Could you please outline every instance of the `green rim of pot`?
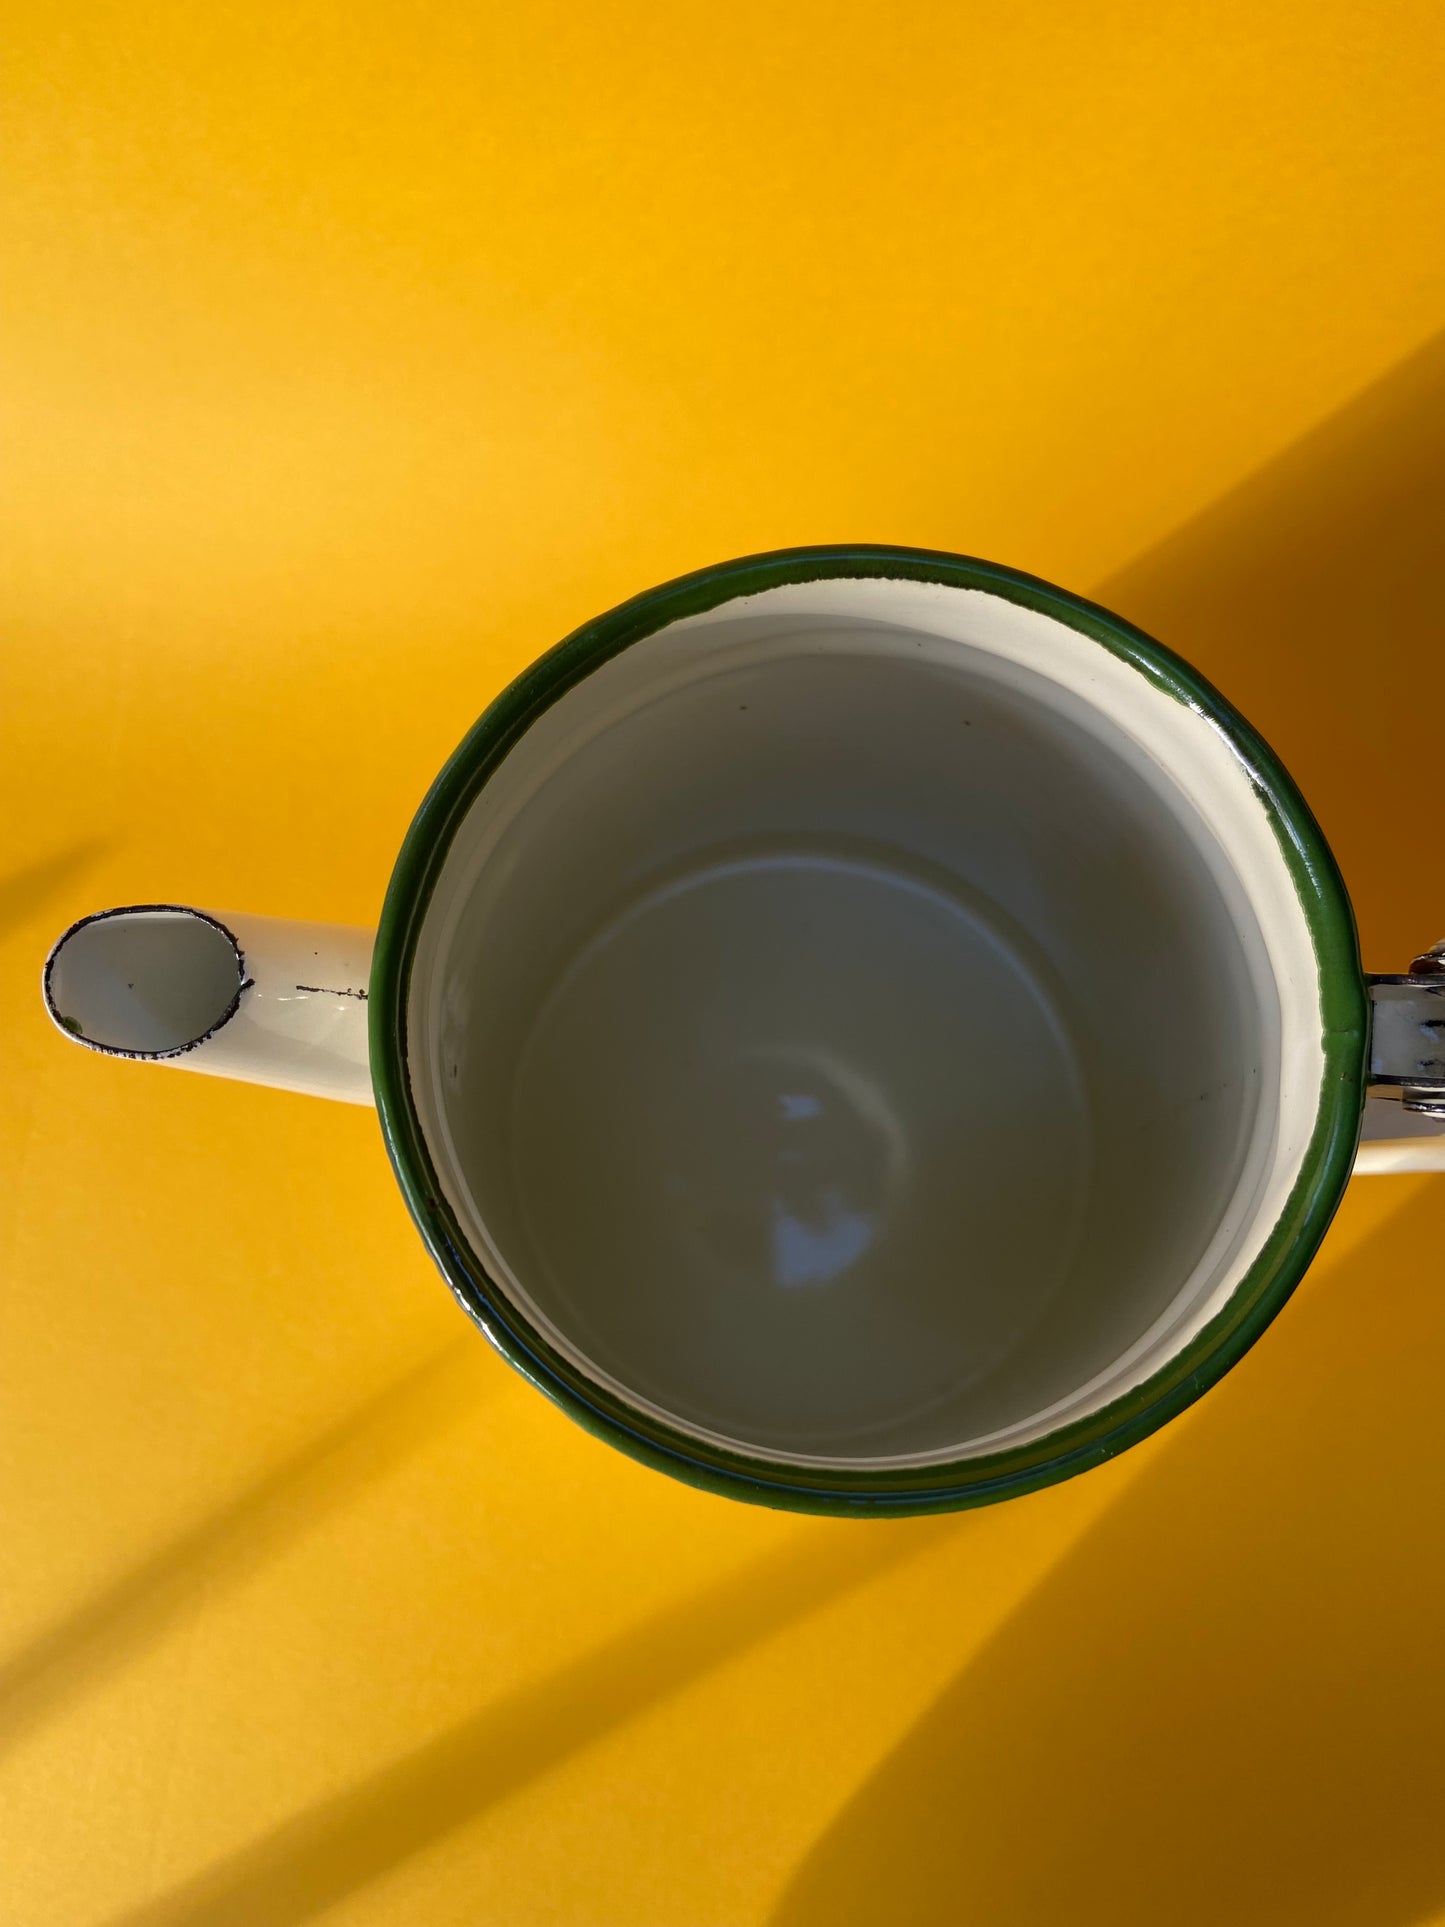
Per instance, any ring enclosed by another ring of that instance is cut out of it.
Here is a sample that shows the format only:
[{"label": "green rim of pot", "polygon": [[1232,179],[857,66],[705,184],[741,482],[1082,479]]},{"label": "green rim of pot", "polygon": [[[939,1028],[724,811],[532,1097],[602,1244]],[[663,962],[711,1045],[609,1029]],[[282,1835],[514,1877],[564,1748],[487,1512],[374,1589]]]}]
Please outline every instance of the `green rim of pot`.
[{"label": "green rim of pot", "polygon": [[[1237,1362],[1274,1318],[1304,1273],[1336,1209],[1352,1168],[1363,1110],[1368,1005],[1351,906],[1333,855],[1297,787],[1258,733],[1189,664],[1130,624],[1078,596],[1003,566],[945,553],[883,546],[835,546],[782,551],[725,562],[664,584],[587,623],[541,658],[491,704],[441,771],[411,825],[392,874],[379,925],[370,985],[370,1061],[383,1134],[400,1185],[429,1249],[460,1303],[509,1362],[583,1426],[642,1462],[717,1494],[805,1512],[874,1516],[926,1513],[989,1503],[1056,1482],[1120,1453],[1187,1407]],[[985,591],[1068,624],[1220,728],[1243,763],[1266,809],[1309,924],[1319,972],[1325,1065],[1315,1126],[1297,1183],[1260,1254],[1218,1315],[1154,1375],[1102,1409],[1029,1443],[927,1467],[807,1468],[703,1442],[633,1407],[561,1356],[506,1297],[468,1245],[438,1181],[412,1100],[407,1065],[406,1012],[412,963],[424,917],[454,834],[485,783],[529,726],[581,679],[644,636],[732,599],[783,585],[839,578],[905,579]]]}]

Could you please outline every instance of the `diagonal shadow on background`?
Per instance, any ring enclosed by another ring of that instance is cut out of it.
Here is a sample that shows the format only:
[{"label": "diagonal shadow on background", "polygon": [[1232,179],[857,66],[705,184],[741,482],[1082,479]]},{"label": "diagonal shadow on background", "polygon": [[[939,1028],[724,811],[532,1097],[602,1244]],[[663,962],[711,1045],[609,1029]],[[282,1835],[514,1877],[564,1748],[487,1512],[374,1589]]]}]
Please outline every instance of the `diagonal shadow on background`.
[{"label": "diagonal shadow on background", "polygon": [[816,1843],[773,1918],[772,1927],[956,1927],[961,1920],[1001,1927],[1279,1927],[1405,1927],[1445,1903],[1445,1670],[1441,1664],[1440,1600],[1445,1594],[1445,1462],[1438,1389],[1445,1362],[1445,1296],[1436,1265],[1420,1265],[1421,1246],[1439,1239],[1445,1198],[1434,1184],[1353,1255],[1302,1291],[1260,1347],[1178,1427],[1168,1446],[953,1683]]},{"label": "diagonal shadow on background", "polygon": [[1196,663],[1265,735],[1305,791],[1339,859],[1356,908],[1367,968],[1393,971],[1445,931],[1438,816],[1431,783],[1440,747],[1440,698],[1435,665],[1445,641],[1445,338],[1445,332],[1183,529],[1091,592]]},{"label": "diagonal shadow on background", "polygon": [[419,1444],[483,1403],[489,1381],[475,1369],[483,1355],[469,1335],[449,1343],[328,1428],[227,1504],[135,1566],[0,1666],[0,1756],[42,1720],[154,1643],[220,1576],[232,1581],[263,1565],[294,1539],[315,1528],[318,1518],[407,1459]]},{"label": "diagonal shadow on background", "polygon": [[100,839],[88,839],[12,871],[0,878],[0,940],[21,928],[58,893],[75,881],[107,852],[109,845]]},{"label": "diagonal shadow on background", "polygon": [[312,1808],[155,1900],[112,1919],[113,1927],[297,1927],[502,1800],[586,1746],[790,1623],[935,1546],[960,1523],[946,1518],[905,1521],[881,1528],[823,1524],[801,1527],[787,1545],[644,1621],[539,1681],[502,1698],[344,1792]]},{"label": "diagonal shadow on background", "polygon": [[[1445,1230],[1445,1193],[1428,1181],[1425,1196],[1300,1292],[1259,1348],[1180,1425],[1154,1461],[963,1672],[826,1831],[789,1887],[772,1927],[955,1927],[961,1919],[1001,1927],[1277,1926],[1403,1927],[1445,1904],[1445,1668],[1441,1664],[1440,1600],[1445,1594],[1445,1448],[1438,1414],[1445,1361],[1445,1290],[1431,1253]],[[1300,780],[1338,852],[1359,911],[1367,958],[1382,969],[1445,930],[1431,798],[1424,784],[1438,734],[1430,657],[1445,635],[1445,336],[1198,520],[1098,591],[1099,598],[1193,658],[1260,726]]]}]

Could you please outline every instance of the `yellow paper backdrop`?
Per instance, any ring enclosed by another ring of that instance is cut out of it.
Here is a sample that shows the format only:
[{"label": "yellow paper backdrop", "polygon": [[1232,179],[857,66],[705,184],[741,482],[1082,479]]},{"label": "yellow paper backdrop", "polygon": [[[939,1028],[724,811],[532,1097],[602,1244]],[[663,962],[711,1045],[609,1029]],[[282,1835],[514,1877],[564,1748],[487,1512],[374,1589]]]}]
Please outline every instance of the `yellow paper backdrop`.
[{"label": "yellow paper backdrop", "polygon": [[36,987],[48,939],[84,909],[147,898],[370,922],[410,814],[446,753],[500,685],[578,621],[675,572],[759,547],[862,538],[990,555],[1100,596],[1200,662],[1287,756],[1342,856],[1373,968],[1445,933],[1438,771],[1445,505],[1445,20],[1435,0],[1075,0],[562,5],[16,4],[4,20],[4,623],[0,657],[0,1917],[8,1927],[472,1927],[954,1927],[1404,1926],[1444,1919],[1445,1191],[1432,1178],[1357,1183],[1309,1282],[1240,1370],[1163,1437],[1070,1485],[981,1514],[872,1527],[730,1506],[645,1472],[574,1429],[488,1353],[428,1269],[367,1114],[84,1056],[48,1031]]}]

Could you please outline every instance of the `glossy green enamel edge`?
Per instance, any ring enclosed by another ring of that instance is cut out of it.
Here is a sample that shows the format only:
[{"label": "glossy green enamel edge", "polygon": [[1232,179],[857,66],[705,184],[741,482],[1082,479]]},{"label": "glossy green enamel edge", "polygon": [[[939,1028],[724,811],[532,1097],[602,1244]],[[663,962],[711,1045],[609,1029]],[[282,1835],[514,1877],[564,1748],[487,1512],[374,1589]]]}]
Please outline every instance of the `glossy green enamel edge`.
[{"label": "glossy green enamel edge", "polygon": [[[785,550],[728,562],[654,588],[583,626],[534,664],[489,706],[447,763],[423,802],[401,849],[380,919],[370,986],[370,1058],[385,1144],[407,1203],[438,1266],[463,1307],[510,1363],[584,1427],[644,1463],[716,1494],[803,1512],[856,1516],[898,1516],[972,1507],[1028,1492],[1085,1470],[1137,1443],[1198,1398],[1242,1357],[1281,1308],[1304,1273],[1338,1205],[1353,1166],[1363,1112],[1369,1007],[1349,898],[1324,836],[1283,765],[1246,721],[1188,664],[1136,628],[1083,599],[1008,567],[945,553],[874,545]],[[1107,1407],[1028,1445],[928,1467],[848,1470],[803,1468],[708,1445],[637,1411],[564,1360],[506,1299],[469,1248],[441,1191],[412,1105],[406,1061],[406,1010],[412,958],[427,906],[455,831],[486,781],[524,732],[559,697],[616,653],[670,623],[767,588],[832,578],[908,579],[988,592],[1062,621],[1213,722],[1230,741],[1267,809],[1311,929],[1320,977],[1325,1067],[1316,1124],[1297,1184],[1259,1257],[1219,1315],[1158,1373]]]}]

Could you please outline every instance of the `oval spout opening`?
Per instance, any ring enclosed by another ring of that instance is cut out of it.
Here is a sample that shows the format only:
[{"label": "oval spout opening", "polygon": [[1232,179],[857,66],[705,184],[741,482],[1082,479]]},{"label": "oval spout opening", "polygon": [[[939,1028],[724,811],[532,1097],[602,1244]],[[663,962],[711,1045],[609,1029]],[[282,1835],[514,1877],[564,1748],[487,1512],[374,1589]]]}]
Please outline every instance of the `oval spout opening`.
[{"label": "oval spout opening", "polygon": [[108,910],[78,921],[59,939],[46,963],[43,994],[52,1020],[72,1038],[94,1049],[131,1057],[160,1058],[177,1055],[203,1042],[235,1013],[244,983],[244,964],[239,945],[222,924],[198,911],[177,906],[147,905]]}]

